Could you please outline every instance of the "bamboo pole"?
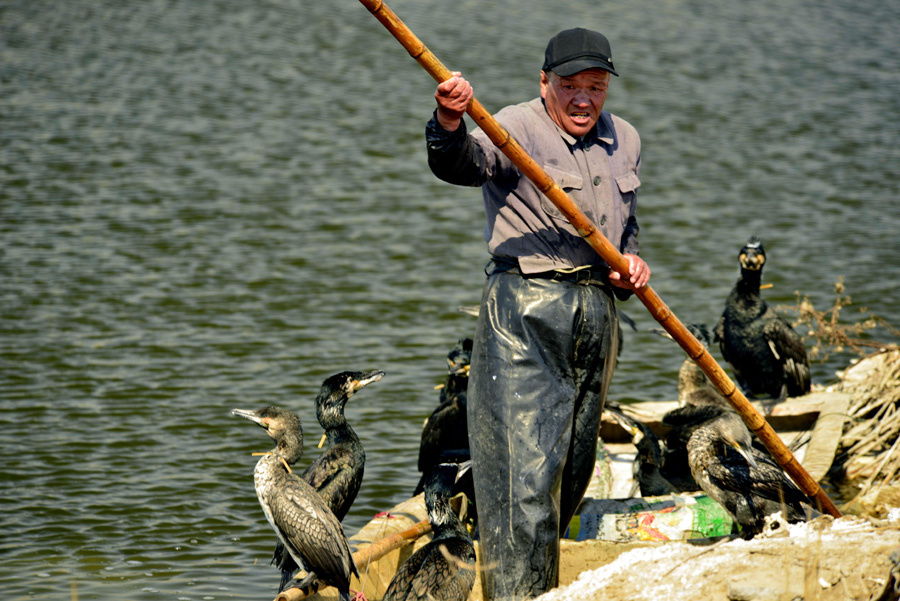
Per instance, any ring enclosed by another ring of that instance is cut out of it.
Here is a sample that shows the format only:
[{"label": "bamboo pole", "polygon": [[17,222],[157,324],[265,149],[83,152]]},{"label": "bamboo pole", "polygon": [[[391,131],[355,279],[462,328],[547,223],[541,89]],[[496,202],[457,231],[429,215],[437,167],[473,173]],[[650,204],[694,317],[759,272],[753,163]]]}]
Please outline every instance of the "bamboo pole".
[{"label": "bamboo pole", "polygon": [[[635,294],[658,322],[699,366],[740,415],[750,430],[754,432],[804,493],[816,500],[822,510],[835,517],[842,515],[824,491],[800,464],[759,412],[755,409],[704,347],[688,330],[649,285],[635,290]],[[628,261],[603,235],[550,176],[535,162],[479,102],[474,96],[467,109],[467,113],[492,141],[539,189],[565,216],[578,232],[612,268],[627,278],[629,273]],[[440,84],[453,75],[393,12],[382,0],[359,0],[378,19],[420,65]]]},{"label": "bamboo pole", "polygon": [[[426,520],[422,520],[409,528],[388,536],[353,554],[353,560],[360,574],[363,574],[369,564],[380,559],[392,551],[414,541],[432,530],[430,523]],[[299,588],[289,588],[282,592],[276,597],[274,601],[298,601],[308,596]]]}]

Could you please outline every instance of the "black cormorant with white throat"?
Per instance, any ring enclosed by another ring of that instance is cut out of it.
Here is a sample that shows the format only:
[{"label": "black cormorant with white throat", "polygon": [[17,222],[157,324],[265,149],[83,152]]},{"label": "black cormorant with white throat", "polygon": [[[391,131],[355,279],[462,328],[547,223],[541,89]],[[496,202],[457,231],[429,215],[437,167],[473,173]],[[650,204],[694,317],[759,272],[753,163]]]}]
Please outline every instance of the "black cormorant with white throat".
[{"label": "black cormorant with white throat", "polygon": [[472,338],[463,338],[458,341],[448,354],[446,359],[448,374],[446,381],[440,388],[439,399],[440,405],[460,395],[465,395],[468,389],[469,373],[473,343]]},{"label": "black cormorant with white throat", "polygon": [[[290,467],[302,457],[303,435],[301,423],[296,414],[278,407],[269,406],[255,411],[234,409],[231,414],[248,419],[265,429],[268,435],[276,441],[276,448],[262,456],[255,466],[254,479],[258,498],[268,521],[296,564],[308,574],[296,585],[308,592],[317,588],[317,581],[337,588],[341,601],[350,601],[349,588],[351,574],[359,576],[342,525],[323,499],[306,481],[292,472]],[[284,591],[285,583],[283,579],[278,592]]]},{"label": "black cormorant with white throat", "polygon": [[760,280],[766,257],[762,241],[754,235],[739,253],[741,276],[729,294],[723,314],[715,329],[715,339],[719,344],[723,357],[732,367],[739,385],[748,395],[764,398],[780,399],[808,394],[811,386],[809,360],[802,340],[786,320],[776,313],[760,296]]},{"label": "black cormorant with white throat", "polygon": [[378,381],[386,374],[381,369],[367,372],[342,372],[334,375],[325,380],[316,399],[317,420],[325,432],[328,447],[301,475],[326,501],[339,520],[343,520],[358,493],[363,478],[366,455],[359,438],[345,418],[344,411],[347,402],[357,391],[370,384]]},{"label": "black cormorant with white throat", "polygon": [[425,492],[425,501],[433,534],[432,540],[410,556],[400,567],[386,590],[383,601],[466,601],[474,585],[476,556],[472,538],[448,502],[459,472],[467,469],[471,461],[461,464],[449,463],[432,466],[426,475]]}]

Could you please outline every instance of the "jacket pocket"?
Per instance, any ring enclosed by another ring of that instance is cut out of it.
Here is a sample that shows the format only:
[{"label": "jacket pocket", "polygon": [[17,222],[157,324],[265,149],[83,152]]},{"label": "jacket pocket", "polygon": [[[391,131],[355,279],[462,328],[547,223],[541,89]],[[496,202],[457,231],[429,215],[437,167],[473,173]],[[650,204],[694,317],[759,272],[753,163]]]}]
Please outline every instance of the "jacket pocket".
[{"label": "jacket pocket", "polygon": [[[583,187],[583,180],[581,176],[576,174],[553,167],[545,166],[544,170],[560,187],[563,191],[567,193],[578,206],[580,204],[581,191]],[[552,218],[568,224],[568,220],[559,210],[543,193],[541,196],[541,206],[543,211]]]},{"label": "jacket pocket", "polygon": [[640,185],[640,181],[637,175],[634,171],[629,171],[615,178],[621,201],[620,205],[613,210],[618,217],[622,226],[625,227],[629,218],[635,212],[637,190]]},{"label": "jacket pocket", "polygon": [[630,193],[634,193],[641,184],[639,178],[635,172],[630,171],[616,178],[616,182],[620,192],[624,197]]}]

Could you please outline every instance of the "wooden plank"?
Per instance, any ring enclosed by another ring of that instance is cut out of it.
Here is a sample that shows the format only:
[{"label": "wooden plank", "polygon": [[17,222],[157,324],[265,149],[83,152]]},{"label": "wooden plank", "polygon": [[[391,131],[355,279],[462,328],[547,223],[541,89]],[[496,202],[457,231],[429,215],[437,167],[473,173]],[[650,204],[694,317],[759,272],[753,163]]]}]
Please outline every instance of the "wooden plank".
[{"label": "wooden plank", "polygon": [[[751,401],[755,408],[765,416],[771,427],[777,431],[796,431],[809,430],[813,428],[823,407],[828,403],[849,402],[849,393],[827,391],[817,391],[801,397],[793,397],[781,402],[761,401]],[[676,401],[656,401],[621,404],[622,411],[645,423],[657,436],[664,436],[668,429],[661,422],[663,415],[678,406]],[[601,425],[601,438],[607,442],[626,442],[630,440],[628,433],[608,414],[604,413]]]},{"label": "wooden plank", "polygon": [[826,475],[832,464],[847,416],[850,400],[850,394],[836,395],[825,401],[819,412],[819,416],[811,435],[811,439],[804,456],[802,463],[810,476],[819,481]]}]

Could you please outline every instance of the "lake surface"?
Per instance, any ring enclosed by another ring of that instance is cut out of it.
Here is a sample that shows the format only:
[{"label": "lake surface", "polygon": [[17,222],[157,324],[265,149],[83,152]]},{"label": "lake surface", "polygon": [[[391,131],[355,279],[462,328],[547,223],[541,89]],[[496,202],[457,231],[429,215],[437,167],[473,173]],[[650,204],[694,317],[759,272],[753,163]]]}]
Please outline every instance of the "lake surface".
[{"label": "lake surface", "polygon": [[[366,480],[344,524],[349,533],[408,496],[419,477],[415,467],[421,423],[435,406],[449,348],[474,330],[474,319],[457,308],[478,303],[486,259],[480,193],[439,183],[426,168],[423,134],[436,85],[362,5],[354,2],[24,0],[0,2],[0,490],[0,591],[11,600],[77,598],[153,600],[269,599],[275,595],[278,571],[268,563],[274,540],[252,490],[253,452],[271,448],[263,432],[228,412],[275,403],[298,411],[307,431],[307,458],[319,453],[313,398],[325,376],[347,369],[384,369],[387,376],[354,397],[346,412],[368,451]],[[558,30],[578,25],[602,30],[610,37],[618,70],[606,108],[632,122],[642,134],[643,154],[639,200],[642,254],[654,270],[652,285],[682,321],[715,323],[738,273],[736,252],[753,233],[762,236],[768,252],[766,299],[777,306],[794,304],[797,292],[825,310],[841,277],[853,302],[840,318],[858,322],[861,307],[900,326],[900,209],[900,3],[871,0],[710,2],[675,0],[619,3],[396,0],[388,4],[449,68],[466,73],[489,111],[536,96],[544,45]],[[636,299],[620,306],[640,328],[629,332],[609,397],[622,401],[675,399],[675,375],[684,355],[675,344],[647,331],[657,325]],[[812,366],[814,383],[827,385],[853,355],[838,352]]]}]

